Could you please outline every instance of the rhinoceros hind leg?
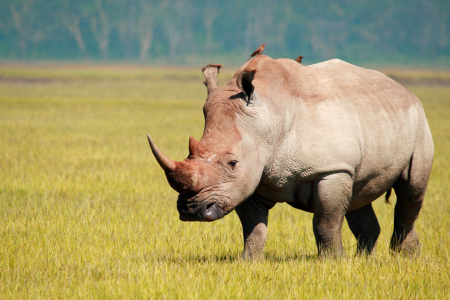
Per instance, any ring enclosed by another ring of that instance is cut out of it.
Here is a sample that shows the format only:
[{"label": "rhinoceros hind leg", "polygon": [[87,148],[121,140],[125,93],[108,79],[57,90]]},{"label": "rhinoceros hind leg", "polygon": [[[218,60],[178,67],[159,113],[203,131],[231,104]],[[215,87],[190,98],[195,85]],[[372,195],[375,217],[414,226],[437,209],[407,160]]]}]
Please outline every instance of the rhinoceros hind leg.
[{"label": "rhinoceros hind leg", "polygon": [[405,169],[397,181],[393,185],[397,198],[397,202],[395,206],[394,221],[394,229],[390,245],[391,250],[399,252],[416,253],[420,252],[420,243],[416,232],[414,228],[414,224],[419,214],[424,198],[427,187],[430,174],[431,173],[434,149],[432,137],[423,111],[419,113],[418,124],[420,131],[417,137],[415,148],[409,164]]},{"label": "rhinoceros hind leg", "polygon": [[395,206],[394,221],[394,229],[390,244],[390,248],[395,252],[416,253],[420,252],[420,244],[417,233],[414,228],[414,224],[420,212],[425,195],[431,168],[433,153],[432,144],[429,150],[420,149],[414,153],[409,166],[404,171],[400,177],[393,186],[397,197],[397,202]]},{"label": "rhinoceros hind leg", "polygon": [[239,217],[243,227],[244,247],[242,258],[245,260],[253,260],[263,258],[263,251],[267,235],[268,214],[270,209],[276,204],[254,193],[250,198],[236,207],[236,211]]},{"label": "rhinoceros hind leg", "polygon": [[313,228],[319,255],[320,257],[327,256],[340,257],[346,255],[342,245],[342,237],[341,233],[343,222],[352,193],[352,177],[347,173],[340,172],[336,173],[326,174],[317,179],[314,183],[313,188],[313,208],[314,212],[313,223]]},{"label": "rhinoceros hind leg", "polygon": [[411,180],[405,180],[404,178],[400,178],[393,186],[397,196],[397,202],[395,206],[394,221],[394,229],[390,244],[390,249],[396,252],[402,252],[411,254],[420,252],[420,244],[417,233],[414,228],[414,224],[420,212],[424,198],[427,184],[425,182],[420,188],[411,184]]},{"label": "rhinoceros hind leg", "polygon": [[346,218],[349,226],[352,232],[357,240],[357,250],[356,254],[374,254],[376,248],[377,242],[380,232],[380,227],[377,218],[375,214],[371,203],[359,209],[351,211],[346,213]]},{"label": "rhinoceros hind leg", "polygon": [[407,186],[402,182],[397,182],[394,188],[397,195],[397,202],[395,206],[394,221],[394,229],[390,244],[390,250],[397,252],[402,252],[411,254],[420,252],[420,244],[417,233],[414,228],[414,224],[419,214],[423,202],[424,194],[418,195],[411,194]]}]

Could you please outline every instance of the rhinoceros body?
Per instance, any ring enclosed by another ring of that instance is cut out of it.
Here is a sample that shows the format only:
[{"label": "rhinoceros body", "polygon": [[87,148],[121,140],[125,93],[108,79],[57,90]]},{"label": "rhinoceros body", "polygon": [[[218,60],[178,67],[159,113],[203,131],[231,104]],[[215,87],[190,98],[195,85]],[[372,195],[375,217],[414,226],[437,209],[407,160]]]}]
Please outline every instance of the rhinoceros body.
[{"label": "rhinoceros body", "polygon": [[285,202],[296,208],[314,213],[313,224],[319,255],[343,255],[341,229],[345,217],[358,242],[358,252],[372,253],[381,229],[370,203],[393,188],[397,194],[391,250],[416,252],[420,245],[414,226],[423,202],[433,159],[433,142],[422,105],[416,96],[399,84],[378,72],[358,67],[339,60],[332,60],[306,67],[290,59],[273,59],[261,55],[246,63],[240,68],[227,86],[218,89],[216,78],[220,65],[209,65],[204,70],[209,95],[204,107],[205,127],[203,136],[199,142],[190,137],[189,156],[184,162],[174,162],[163,155],[149,137],[153,153],[164,170],[171,186],[180,193],[177,204],[181,221],[214,221],[236,209],[243,226],[244,240],[243,258],[252,258],[262,253],[267,234],[268,211],[278,202]]}]

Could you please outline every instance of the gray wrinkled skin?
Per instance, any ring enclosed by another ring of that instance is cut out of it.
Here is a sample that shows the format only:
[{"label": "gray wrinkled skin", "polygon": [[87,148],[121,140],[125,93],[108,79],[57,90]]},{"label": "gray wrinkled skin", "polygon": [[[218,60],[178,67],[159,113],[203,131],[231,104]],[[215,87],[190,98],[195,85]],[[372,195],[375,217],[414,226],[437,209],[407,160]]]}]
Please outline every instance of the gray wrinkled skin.
[{"label": "gray wrinkled skin", "polygon": [[433,142],[422,105],[414,95],[399,84],[378,72],[358,67],[336,59],[305,67],[290,59],[272,59],[262,54],[241,67],[227,86],[217,89],[217,72],[207,78],[208,98],[205,107],[205,130],[201,141],[190,140],[190,155],[186,161],[161,163],[155,145],[151,148],[163,168],[172,187],[180,193],[178,206],[181,220],[211,221],[222,217],[235,209],[242,223],[244,236],[243,259],[261,258],[267,234],[268,211],[277,203],[285,202],[294,207],[314,214],[313,227],[319,255],[344,256],[341,238],[341,229],[345,217],[358,243],[357,253],[374,253],[380,228],[371,203],[393,187],[397,196],[394,219],[394,230],[390,246],[392,250],[413,253],[421,248],[414,225],[422,205],[433,160]]}]

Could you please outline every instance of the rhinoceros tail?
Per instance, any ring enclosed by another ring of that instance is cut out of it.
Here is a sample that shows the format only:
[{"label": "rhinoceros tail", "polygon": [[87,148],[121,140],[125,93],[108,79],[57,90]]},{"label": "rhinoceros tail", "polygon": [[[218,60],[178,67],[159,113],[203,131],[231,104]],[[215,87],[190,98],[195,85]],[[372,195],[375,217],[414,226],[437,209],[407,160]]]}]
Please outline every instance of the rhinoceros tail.
[{"label": "rhinoceros tail", "polygon": [[389,188],[386,193],[385,198],[385,203],[387,204],[391,204],[389,200],[389,198],[391,194],[392,188]]}]

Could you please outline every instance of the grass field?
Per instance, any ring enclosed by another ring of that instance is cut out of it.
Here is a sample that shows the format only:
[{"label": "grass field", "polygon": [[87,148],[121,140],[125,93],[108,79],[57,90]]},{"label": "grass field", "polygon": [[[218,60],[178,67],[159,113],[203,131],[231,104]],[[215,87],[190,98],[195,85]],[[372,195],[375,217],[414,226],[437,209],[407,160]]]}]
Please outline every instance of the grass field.
[{"label": "grass field", "polygon": [[[143,68],[129,66],[19,65],[2,65],[0,69],[0,299],[75,298],[222,299],[450,299],[450,86],[420,85],[420,78],[438,78],[440,83],[450,79],[449,72],[414,71],[409,88],[423,101],[435,142],[435,160],[426,198],[416,226],[423,247],[419,257],[411,257],[389,254],[388,246],[393,227],[393,207],[380,199],[373,204],[382,229],[378,244],[377,256],[371,257],[353,257],[357,244],[346,224],[343,230],[343,239],[349,258],[340,260],[318,260],[312,228],[312,214],[296,210],[285,204],[278,204],[271,211],[269,219],[269,235],[263,261],[250,263],[239,260],[243,244],[240,223],[235,213],[213,223],[186,223],[179,221],[176,206],[176,193],[168,186],[164,174],[152,156],[145,135],[150,133],[160,148],[172,159],[181,160],[187,156],[189,134],[199,139],[203,130],[202,108],[206,95],[200,70],[185,69]],[[408,79],[408,70],[390,70],[397,76]],[[233,70],[225,70],[218,78],[230,77]],[[395,195],[390,201],[395,204]]]}]

